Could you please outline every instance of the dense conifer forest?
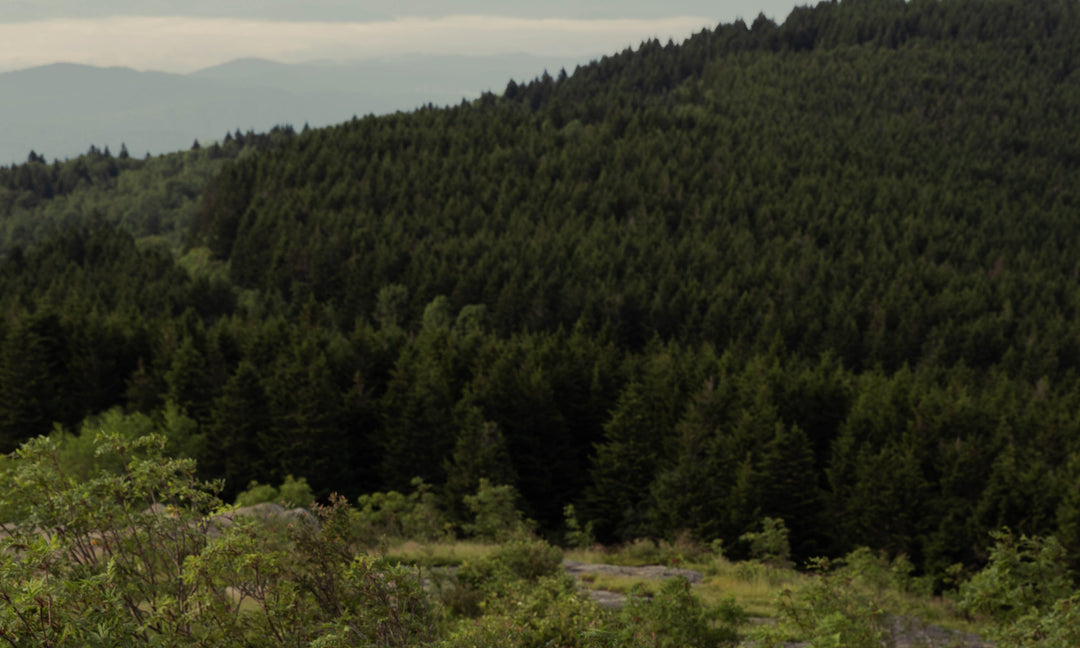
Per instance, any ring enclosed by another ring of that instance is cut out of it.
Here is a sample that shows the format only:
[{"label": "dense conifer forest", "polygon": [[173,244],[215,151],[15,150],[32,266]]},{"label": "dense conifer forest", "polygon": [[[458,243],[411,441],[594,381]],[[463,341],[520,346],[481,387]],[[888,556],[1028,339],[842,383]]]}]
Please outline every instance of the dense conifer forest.
[{"label": "dense conifer forest", "polygon": [[1080,550],[1080,10],[1075,0],[847,0],[798,9],[780,26],[763,17],[700,32],[681,44],[650,42],[571,71],[554,71],[459,106],[353,119],[336,127],[233,136],[185,152],[143,160],[102,150],[52,165],[35,154],[0,176],[0,453],[55,427],[77,434],[111,409],[146,414],[174,430],[170,451],[195,458],[203,477],[224,477],[227,499],[249,485],[305,476],[318,496],[412,489],[419,476],[460,524],[464,499],[484,480],[517,488],[524,512],[555,537],[569,503],[604,542],[689,534],[745,553],[739,538],[768,517],[786,521],[795,559],[842,554],[863,545],[901,555],[942,584],[952,565],[980,566],[994,529],[1057,537],[1075,560]]}]

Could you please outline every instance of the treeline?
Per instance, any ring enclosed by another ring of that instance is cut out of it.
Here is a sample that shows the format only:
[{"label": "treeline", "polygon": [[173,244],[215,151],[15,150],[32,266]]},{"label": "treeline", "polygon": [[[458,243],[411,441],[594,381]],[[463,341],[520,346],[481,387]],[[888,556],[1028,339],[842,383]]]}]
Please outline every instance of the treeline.
[{"label": "treeline", "polygon": [[181,272],[163,248],[101,221],[8,257],[0,267],[0,440],[6,450],[58,421],[73,428],[84,415],[117,406],[154,414],[179,406],[198,424],[187,444],[208,476],[225,476],[228,497],[254,479],[267,484],[301,474],[321,493],[406,489],[416,475],[435,485],[452,511],[482,478],[518,487],[527,513],[554,531],[570,502],[605,541],[689,530],[703,540],[722,539],[737,552],[738,538],[764,516],[786,520],[798,558],[867,545],[909,555],[920,568],[940,576],[954,562],[977,563],[993,528],[1058,537],[1080,551],[1078,371],[1080,364],[1077,191],[1080,181],[1077,3],[847,1],[797,10],[785,24],[722,25],[678,45],[651,43],[553,78],[549,75],[453,108],[369,118],[280,138],[271,147],[224,162],[188,214]]}]

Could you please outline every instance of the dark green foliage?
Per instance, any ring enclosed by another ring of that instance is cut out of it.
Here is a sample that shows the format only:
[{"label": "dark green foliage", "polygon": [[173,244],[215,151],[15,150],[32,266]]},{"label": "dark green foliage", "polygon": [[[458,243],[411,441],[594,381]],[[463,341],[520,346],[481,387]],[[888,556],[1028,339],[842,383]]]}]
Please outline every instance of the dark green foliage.
[{"label": "dark green foliage", "polygon": [[167,386],[167,398],[186,411],[188,415],[199,421],[209,421],[213,392],[213,387],[204,356],[196,347],[194,341],[187,337],[172,358],[172,365],[164,376]]},{"label": "dark green foliage", "polygon": [[252,478],[261,481],[274,481],[276,465],[266,454],[271,448],[268,442],[272,440],[271,420],[267,395],[258,370],[249,362],[244,361],[223,387],[221,396],[216,399],[207,428],[207,456],[199,458],[207,474],[224,478],[226,486],[224,494],[230,498],[240,491]]},{"label": "dark green foliage", "polygon": [[788,427],[781,423],[776,426],[774,437],[765,445],[758,474],[762,514],[767,518],[772,517],[784,520],[794,539],[793,552],[798,556],[821,554],[821,545],[814,546],[815,535],[820,536],[820,524],[818,520],[822,510],[824,498],[818,489],[813,451],[808,439],[801,429],[796,425]]},{"label": "dark green foliage", "polygon": [[391,488],[402,490],[416,476],[430,482],[439,483],[445,482],[444,461],[453,451],[455,440],[452,412],[462,386],[454,379],[452,362],[459,361],[449,327],[433,321],[422,329],[417,340],[403,352],[393,370],[383,403],[383,421],[381,441],[382,463],[380,474],[382,481]]},{"label": "dark green foliage", "polygon": [[446,463],[446,493],[452,507],[459,510],[465,496],[475,492],[484,478],[492,484],[513,486],[517,481],[504,438],[497,424],[483,420],[481,410],[462,401],[455,409],[455,422],[459,429],[458,437],[454,449]]},{"label": "dark green foliage", "polygon": [[657,469],[658,455],[662,447],[662,435],[666,432],[663,419],[657,420],[649,410],[641,385],[633,382],[623,394],[610,421],[605,427],[605,440],[597,449],[591,473],[591,484],[586,496],[588,516],[597,524],[597,532],[602,538],[627,540],[645,533],[648,488]]},{"label": "dark green foliage", "polygon": [[56,390],[52,382],[53,368],[47,343],[30,325],[22,325],[7,331],[0,349],[0,452],[11,452],[26,438],[48,432],[51,427],[49,416],[49,399],[55,398]]}]

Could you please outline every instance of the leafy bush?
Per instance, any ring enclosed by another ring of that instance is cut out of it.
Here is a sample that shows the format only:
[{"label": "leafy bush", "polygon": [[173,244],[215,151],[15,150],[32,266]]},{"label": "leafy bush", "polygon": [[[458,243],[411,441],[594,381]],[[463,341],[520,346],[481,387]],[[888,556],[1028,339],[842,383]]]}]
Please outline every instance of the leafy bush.
[{"label": "leafy bush", "polygon": [[276,488],[270,485],[264,485],[254,481],[250,482],[247,489],[239,494],[236,499],[236,505],[243,507],[250,506],[261,503],[278,503],[287,508],[308,507],[314,502],[315,498],[312,490],[308,484],[306,478],[295,479],[292,475],[287,475],[281,486]]},{"label": "leafy bush", "polygon": [[1068,576],[1066,550],[1053,536],[1045,539],[1021,535],[1019,539],[1007,530],[991,533],[995,541],[988,565],[960,588],[960,605],[967,613],[987,617],[1000,624],[1008,624],[1036,610],[1047,611],[1059,600],[1068,597],[1072,592],[1072,584]]},{"label": "leafy bush", "polygon": [[685,646],[706,647],[732,643],[738,639],[737,626],[746,621],[746,614],[731,598],[714,607],[705,606],[692,592],[689,581],[681,577],[665,580],[656,596],[650,599],[632,590],[625,607],[620,615],[622,626],[622,645],[643,645],[661,648],[677,648]]},{"label": "leafy bush", "polygon": [[392,539],[440,540],[452,535],[449,520],[440,508],[430,486],[417,477],[412,483],[414,489],[413,493],[406,495],[393,491],[363,495],[356,502],[357,509],[353,515],[353,534],[363,545],[372,547]]},{"label": "leafy bush", "polygon": [[776,627],[764,627],[757,632],[757,638],[765,646],[782,646],[788,637],[794,636],[818,648],[881,648],[891,636],[885,612],[871,596],[855,585],[853,578],[829,571],[830,564],[827,559],[813,559],[810,564],[818,573],[811,583],[797,592],[785,589],[777,599],[779,622]]},{"label": "leafy bush", "polygon": [[790,558],[791,554],[788,529],[782,519],[765,517],[761,520],[762,530],[758,532],[749,532],[742,535],[739,539],[750,544],[750,552],[754,558],[779,567],[791,567],[791,562]]},{"label": "leafy bush", "polygon": [[1056,601],[1050,609],[1040,613],[1029,613],[1019,618],[1014,622],[995,631],[994,636],[1001,648],[1074,648],[1080,645],[1080,593],[1073,596]]},{"label": "leafy bush", "polygon": [[573,504],[567,504],[564,508],[564,523],[566,527],[565,539],[568,546],[582,549],[590,547],[596,542],[594,531],[594,522],[588,521],[583,529],[578,519]]},{"label": "leafy bush", "polygon": [[276,502],[278,498],[278,489],[271,485],[267,484],[261,484],[257,481],[253,481],[248,484],[247,489],[238,494],[236,500],[236,505],[242,507],[246,507],[261,503],[269,503]]},{"label": "leafy bush", "polygon": [[1054,537],[1042,538],[1022,535],[1018,538],[1006,529],[992,534],[995,544],[991,551],[989,565],[960,587],[960,606],[968,613],[989,619],[996,624],[991,634],[1003,648],[1070,648],[1080,645],[1080,599],[1069,576],[1066,550]]},{"label": "leafy bush", "polygon": [[485,614],[475,619],[462,619],[442,645],[448,648],[473,648],[479,646],[496,646],[508,648],[544,648],[550,646],[580,646],[584,648],[606,645],[619,645],[601,640],[612,637],[614,633],[603,623],[604,616],[597,606],[583,594],[577,591],[574,581],[566,574],[541,577],[535,581],[511,581],[504,584],[497,596],[488,596],[482,603]]},{"label": "leafy bush", "polygon": [[503,567],[516,578],[526,580],[534,581],[546,576],[551,576],[561,572],[562,551],[550,545],[542,540],[523,538],[509,541],[501,546],[490,558],[496,564]]},{"label": "leafy bush", "polygon": [[20,524],[4,524],[0,544],[0,638],[13,648],[96,646],[249,646],[253,645],[374,646],[430,645],[438,627],[417,574],[355,553],[349,535],[353,514],[344,498],[332,498],[330,506],[314,506],[318,524],[298,523],[287,526],[285,534],[274,533],[253,518],[230,520],[220,515],[226,510],[215,494],[217,485],[196,481],[194,460],[164,457],[165,436],[150,435],[128,442],[113,430],[99,433],[97,454],[105,465],[122,465],[119,471],[98,470],[88,481],[65,473],[57,440],[41,437],[25,444],[4,464],[9,481],[8,496],[23,499],[25,516]]},{"label": "leafy bush", "polygon": [[463,501],[473,517],[473,522],[465,525],[466,532],[479,539],[499,542],[529,533],[534,524],[525,520],[521,512],[516,507],[518,493],[514,487],[507,485],[493,485],[486,479],[480,478],[477,494],[463,497]]},{"label": "leafy bush", "polygon": [[469,561],[461,565],[457,576],[459,583],[469,588],[487,591],[497,591],[511,581],[535,581],[543,577],[555,575],[561,572],[562,551],[542,540],[533,538],[519,538],[504,544],[487,556],[475,561]]},{"label": "leafy bush", "polygon": [[524,537],[506,543],[487,556],[477,560],[464,562],[457,572],[454,585],[441,593],[443,601],[455,615],[476,617],[494,601],[502,600],[509,590],[521,583],[534,583],[542,579],[562,574],[561,564],[562,551],[539,539]]},{"label": "leafy bush", "polygon": [[306,507],[310,506],[315,500],[314,494],[305,477],[295,479],[290,473],[285,479],[278,489],[280,501],[286,508]]},{"label": "leafy bush", "polygon": [[861,587],[882,592],[888,590],[928,597],[933,593],[933,578],[914,576],[915,567],[905,555],[896,556],[891,562],[884,552],[875,552],[866,547],[860,547],[843,557],[839,562],[842,565],[838,571],[838,575],[850,578]]},{"label": "leafy bush", "polygon": [[196,481],[193,460],[165,458],[162,453],[166,438],[153,434],[129,442],[115,430],[102,430],[96,437],[96,456],[104,466],[123,466],[116,472],[101,469],[85,480],[66,471],[57,439],[40,437],[23,444],[10,463],[7,496],[22,499],[26,515],[19,525],[4,525],[5,538],[0,539],[0,636],[13,646],[139,645],[159,640],[164,645],[192,632],[187,620],[199,605],[197,594],[183,584],[184,559],[206,549],[208,541],[209,515],[220,505],[212,485]]}]

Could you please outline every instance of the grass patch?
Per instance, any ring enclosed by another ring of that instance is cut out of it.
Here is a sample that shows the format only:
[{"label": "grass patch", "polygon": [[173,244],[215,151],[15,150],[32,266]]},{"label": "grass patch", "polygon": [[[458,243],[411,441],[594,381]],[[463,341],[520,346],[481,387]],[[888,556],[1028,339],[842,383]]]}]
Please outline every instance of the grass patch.
[{"label": "grass patch", "polygon": [[589,548],[567,549],[565,555],[569,559],[581,562],[631,566],[659,565],[697,569],[711,561],[717,555],[713,549],[694,541],[684,534],[672,541],[644,539],[637,539],[627,543],[609,548],[597,544]]},{"label": "grass patch", "polygon": [[388,547],[381,551],[383,557],[402,564],[432,567],[458,566],[465,562],[474,560],[488,556],[498,549],[500,545],[494,544],[461,541],[451,542],[428,542],[407,541]]},{"label": "grass patch", "polygon": [[807,576],[793,570],[774,567],[754,561],[731,562],[721,558],[715,560],[704,568],[706,580],[694,589],[705,602],[715,604],[729,597],[734,597],[738,605],[744,608],[749,615],[755,617],[776,617],[776,597],[786,590],[797,592],[805,585]]},{"label": "grass patch", "polygon": [[644,579],[632,576],[593,573],[582,575],[581,582],[587,589],[609,591],[627,595],[637,586],[637,593],[652,596],[659,592],[663,581],[655,579]]}]

